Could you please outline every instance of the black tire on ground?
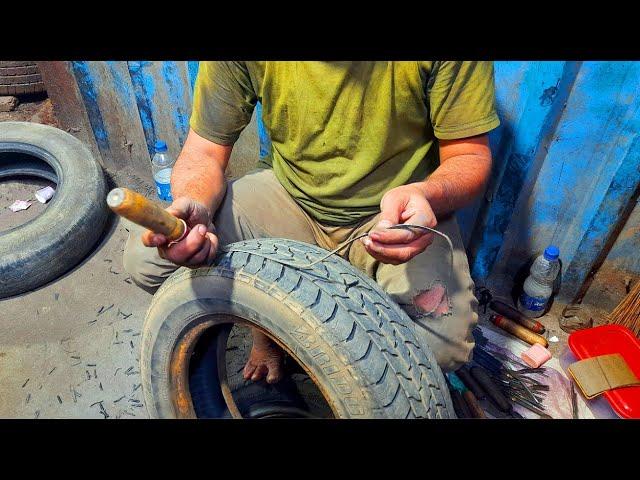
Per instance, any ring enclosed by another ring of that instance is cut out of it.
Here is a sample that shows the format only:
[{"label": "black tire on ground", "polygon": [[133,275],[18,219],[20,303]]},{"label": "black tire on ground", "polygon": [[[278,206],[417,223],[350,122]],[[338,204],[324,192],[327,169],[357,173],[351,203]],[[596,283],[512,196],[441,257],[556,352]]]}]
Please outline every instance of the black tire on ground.
[{"label": "black tire on ground", "polygon": [[[233,418],[226,406],[217,384],[211,379],[217,379],[218,371],[215,331],[208,331],[203,334],[199,341],[202,347],[196,350],[190,360],[189,373],[189,389],[195,413],[198,418]],[[234,400],[243,418],[254,418],[266,408],[272,407],[290,411],[294,409],[304,411],[308,409],[295,384],[289,377],[271,386],[264,381],[256,382],[245,382],[232,388]]]},{"label": "black tire on ground", "polygon": [[42,92],[46,90],[43,82],[38,70],[36,63],[32,61],[0,61],[0,95],[17,95]]},{"label": "black tire on ground", "polygon": [[[298,269],[279,263],[286,262],[302,265],[321,257],[326,251],[316,246],[285,239],[259,239],[233,244],[218,256],[214,266],[197,270],[181,269],[174,273],[155,294],[144,323],[141,359],[141,371],[146,404],[151,416],[160,418],[195,417],[196,411],[189,389],[189,362],[199,336],[233,319],[261,328],[282,346],[306,371],[315,382],[337,418],[448,418],[455,415],[444,377],[430,349],[415,337],[415,325],[405,312],[386,295],[377,284],[344,260],[334,256],[309,269]],[[218,395],[210,401],[221,402]],[[213,375],[211,381],[218,382],[217,376]],[[219,412],[225,408],[218,403]]]},{"label": "black tire on ground", "polygon": [[54,169],[49,164],[32,159],[25,155],[26,158],[19,158],[6,161],[2,161],[0,158],[0,179],[4,178],[23,177],[25,176],[41,178],[57,184],[58,179]]},{"label": "black tire on ground", "polygon": [[30,155],[44,161],[55,173],[57,184],[56,193],[42,215],[18,227],[0,233],[0,299],[32,290],[58,277],[79,263],[102,235],[108,213],[105,200],[106,186],[102,170],[89,151],[78,139],[63,131],[50,126],[25,122],[0,122],[0,171],[4,171],[3,177],[9,170],[19,174],[32,173],[47,179],[51,172],[45,166],[37,167],[37,161],[18,163],[17,158]]}]

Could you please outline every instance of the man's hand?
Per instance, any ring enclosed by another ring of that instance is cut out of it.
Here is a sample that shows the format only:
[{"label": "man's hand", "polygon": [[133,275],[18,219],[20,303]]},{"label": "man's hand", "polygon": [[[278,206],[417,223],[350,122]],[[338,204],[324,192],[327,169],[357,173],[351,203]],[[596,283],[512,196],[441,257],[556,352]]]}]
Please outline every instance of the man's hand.
[{"label": "man's hand", "polygon": [[408,261],[426,249],[433,242],[433,234],[427,232],[414,230],[387,230],[390,226],[402,223],[425,226],[433,228],[437,225],[435,216],[423,190],[418,184],[409,184],[389,190],[382,198],[380,220],[369,236],[362,239],[368,253],[381,262],[397,265]]},{"label": "man's hand", "polygon": [[207,265],[214,259],[218,246],[218,239],[210,219],[210,214],[206,207],[197,201],[184,197],[179,197],[166,210],[173,215],[184,220],[191,230],[185,238],[169,247],[165,236],[146,230],[142,236],[142,243],[148,247],[157,247],[160,256],[178,265],[195,268]]}]

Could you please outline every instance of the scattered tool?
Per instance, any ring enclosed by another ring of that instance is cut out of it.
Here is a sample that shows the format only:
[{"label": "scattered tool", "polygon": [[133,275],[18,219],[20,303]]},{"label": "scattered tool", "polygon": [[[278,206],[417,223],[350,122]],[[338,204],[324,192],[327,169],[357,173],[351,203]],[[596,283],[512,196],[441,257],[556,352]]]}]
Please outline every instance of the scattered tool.
[{"label": "scattered tool", "polygon": [[188,230],[185,221],[170,214],[159,204],[133,191],[126,188],[115,188],[108,193],[107,200],[108,206],[117,214],[156,233],[164,235],[171,242],[176,242],[187,236]]},{"label": "scattered tool", "polygon": [[530,344],[538,343],[545,347],[548,347],[548,342],[545,338],[510,320],[500,315],[492,315],[491,320],[493,324],[512,334],[518,338]]},{"label": "scattered tool", "polygon": [[[491,385],[485,386],[478,377],[483,378],[483,372],[474,366],[470,372],[474,379],[478,381],[489,397],[503,412],[507,412],[513,417],[515,412],[512,403],[517,404],[531,411],[544,418],[551,418],[545,412],[545,408],[542,402],[546,394],[549,390],[549,386],[527,375],[534,374],[547,377],[543,368],[531,368],[498,352],[486,350],[490,343],[488,342],[483,346],[476,345],[474,349],[474,363],[485,368],[485,377],[489,377],[494,387],[493,392],[499,391],[505,401],[497,400],[489,395],[489,390],[493,389]],[[517,370],[510,368],[507,363],[525,367]],[[508,406],[510,410],[505,410]]]},{"label": "scattered tool", "polygon": [[575,385],[573,381],[571,383],[571,398],[572,414],[572,418],[575,419],[579,419],[578,408],[577,398],[577,394],[575,389]]},{"label": "scattered tool", "polygon": [[503,412],[508,413],[512,408],[512,406],[502,393],[500,389],[492,380],[488,372],[484,368],[477,366],[473,366],[470,371],[472,376],[478,383],[495,405]]},{"label": "scattered tool", "polygon": [[499,300],[491,300],[489,303],[489,307],[497,313],[521,325],[535,333],[542,334],[545,332],[545,327],[537,320],[530,319],[521,313],[521,312],[507,304]]},{"label": "scattered tool", "polygon": [[[368,236],[369,232],[355,236],[348,240],[329,252],[325,255],[307,264],[297,264],[273,258],[270,259],[281,264],[299,269],[309,269],[329,258],[343,249],[350,244],[360,239]],[[409,230],[416,229],[433,233],[443,238],[447,242],[449,249],[449,279],[451,279],[453,274],[453,258],[454,250],[453,245],[449,237],[445,234],[430,227],[410,224],[397,224],[387,228],[390,229],[398,229]],[[244,252],[241,247],[234,246],[232,247],[225,247],[220,250],[224,251]],[[260,255],[254,251],[245,252],[253,255]]]},{"label": "scattered tool", "polygon": [[528,401],[520,397],[514,396],[510,396],[511,400],[515,403],[529,410],[538,415],[542,418],[550,419],[554,418],[549,415],[542,409]]},{"label": "scattered tool", "polygon": [[466,402],[471,414],[472,418],[486,418],[485,414],[478,402],[478,400],[472,391],[468,389],[459,377],[453,372],[446,373],[446,375],[452,388],[458,391]]},{"label": "scattered tool", "polygon": [[451,383],[448,375],[445,375],[445,379],[449,389],[454,409],[458,418],[468,419],[473,418],[472,413],[468,405],[459,389],[454,388]]},{"label": "scattered tool", "polygon": [[478,298],[479,305],[484,307],[484,313],[486,313],[486,307],[488,306],[498,314],[510,320],[519,324],[535,333],[540,334],[545,333],[545,327],[538,321],[527,317],[518,310],[510,305],[500,300],[494,299],[489,289],[485,287],[478,287],[476,290],[476,294]]},{"label": "scattered tool", "polygon": [[466,367],[461,367],[456,373],[461,380],[468,389],[472,391],[475,396],[478,400],[483,400],[485,397],[484,391],[482,390],[480,386],[472,376]]}]

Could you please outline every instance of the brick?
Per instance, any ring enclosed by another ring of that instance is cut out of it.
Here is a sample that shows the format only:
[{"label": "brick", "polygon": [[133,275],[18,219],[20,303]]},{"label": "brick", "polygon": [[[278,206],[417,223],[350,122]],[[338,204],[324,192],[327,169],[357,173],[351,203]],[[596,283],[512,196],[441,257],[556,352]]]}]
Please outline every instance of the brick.
[{"label": "brick", "polygon": [[0,96],[0,112],[9,112],[14,110],[18,104],[18,100],[17,97],[11,96]]}]

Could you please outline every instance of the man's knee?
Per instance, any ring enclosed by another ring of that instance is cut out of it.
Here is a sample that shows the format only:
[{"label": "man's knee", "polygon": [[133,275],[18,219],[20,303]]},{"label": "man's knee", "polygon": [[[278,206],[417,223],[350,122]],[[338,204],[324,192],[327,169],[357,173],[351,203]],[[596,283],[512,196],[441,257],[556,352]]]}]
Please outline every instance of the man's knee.
[{"label": "man's knee", "polygon": [[157,254],[157,249],[144,246],[140,238],[143,230],[141,227],[135,226],[129,228],[130,232],[124,249],[123,258],[123,265],[126,272],[130,275],[131,279],[135,284],[149,293],[153,293],[176,268],[178,267],[163,259]]},{"label": "man's knee", "polygon": [[416,333],[419,338],[430,347],[439,366],[445,371],[454,371],[471,360],[472,351],[475,345],[472,332],[478,321],[478,314],[472,311],[458,312],[453,309],[446,314],[439,315],[436,319],[432,314],[420,313],[411,315],[416,324]]},{"label": "man's knee", "polygon": [[478,321],[475,298],[470,292],[450,292],[445,283],[436,281],[420,289],[413,291],[410,296],[404,295],[395,299],[405,311],[416,323],[415,330],[419,339],[430,348],[436,358],[438,365],[445,371],[453,371],[471,360],[471,354],[474,347],[474,342],[472,332]]}]

